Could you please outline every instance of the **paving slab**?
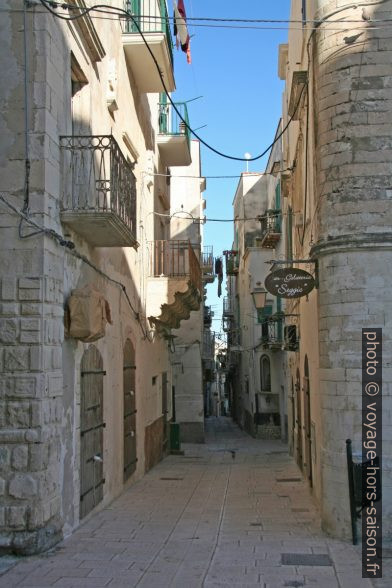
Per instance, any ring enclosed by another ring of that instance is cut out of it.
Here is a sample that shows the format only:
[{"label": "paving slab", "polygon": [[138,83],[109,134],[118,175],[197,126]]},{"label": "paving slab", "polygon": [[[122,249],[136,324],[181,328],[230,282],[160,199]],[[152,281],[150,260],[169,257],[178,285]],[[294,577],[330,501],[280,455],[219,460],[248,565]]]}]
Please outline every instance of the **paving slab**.
[{"label": "paving slab", "polygon": [[318,511],[300,471],[287,453],[287,447],[278,441],[255,440],[236,427],[228,417],[206,420],[206,445],[183,445],[184,455],[168,456],[142,479],[131,486],[107,508],[93,515],[68,538],[48,553],[37,556],[0,558],[0,588],[43,588],[47,586],[58,588],[191,588],[291,588],[392,588],[392,558],[385,560],[383,580],[372,581],[361,579],[360,549],[347,542],[331,539],[322,532]]}]

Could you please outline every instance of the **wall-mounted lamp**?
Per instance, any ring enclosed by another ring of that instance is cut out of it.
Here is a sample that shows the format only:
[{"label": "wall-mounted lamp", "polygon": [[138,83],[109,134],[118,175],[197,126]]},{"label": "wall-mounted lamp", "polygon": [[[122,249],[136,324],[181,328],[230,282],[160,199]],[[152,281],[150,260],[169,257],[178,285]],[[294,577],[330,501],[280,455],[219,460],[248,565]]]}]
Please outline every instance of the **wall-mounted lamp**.
[{"label": "wall-mounted lamp", "polygon": [[255,308],[258,309],[258,310],[264,308],[266,301],[267,291],[261,288],[256,288],[251,292]]}]

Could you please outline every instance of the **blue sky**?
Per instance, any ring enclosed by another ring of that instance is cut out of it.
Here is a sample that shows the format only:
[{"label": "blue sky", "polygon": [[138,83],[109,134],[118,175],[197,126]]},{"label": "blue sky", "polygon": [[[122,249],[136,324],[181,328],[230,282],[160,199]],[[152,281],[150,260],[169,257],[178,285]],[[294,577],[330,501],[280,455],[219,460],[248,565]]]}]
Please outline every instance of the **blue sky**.
[{"label": "blue sky", "polygon": [[[185,54],[175,49],[175,73],[177,90],[174,96],[176,101],[189,100],[202,94],[203,98],[188,104],[190,124],[195,129],[203,125],[208,125],[197,131],[203,139],[221,151],[231,155],[242,157],[247,152],[254,156],[262,152],[272,142],[281,111],[281,98],[284,85],[277,75],[278,45],[287,41],[287,29],[247,29],[195,27],[189,22],[189,31],[192,36],[191,41],[192,65],[187,64]],[[184,0],[188,17],[259,19],[289,19],[290,0],[277,0],[270,2],[263,0],[245,0],[240,3],[228,0]],[[232,201],[238,180],[207,179],[207,189],[204,195],[207,201],[206,217],[214,218],[232,218]],[[246,170],[246,163],[227,160],[214,154],[202,146],[202,175],[236,175]],[[215,256],[232,246],[233,224],[207,222],[204,228],[206,245],[213,245]],[[217,297],[217,283],[208,286],[208,304],[212,304],[216,319],[221,317],[222,299]],[[264,171],[268,155],[262,159],[249,164],[249,171]],[[213,324],[213,330],[220,330],[220,323],[217,319]],[[285,25],[259,25],[260,26],[285,26]]]}]

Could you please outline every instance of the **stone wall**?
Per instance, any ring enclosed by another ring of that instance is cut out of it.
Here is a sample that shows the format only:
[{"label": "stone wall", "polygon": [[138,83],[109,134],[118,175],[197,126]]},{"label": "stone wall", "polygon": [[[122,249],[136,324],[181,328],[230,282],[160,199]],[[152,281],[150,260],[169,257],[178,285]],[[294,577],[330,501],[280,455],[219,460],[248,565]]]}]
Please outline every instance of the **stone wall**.
[{"label": "stone wall", "polygon": [[[313,83],[315,116],[317,197],[317,240],[311,253],[319,259],[319,276],[320,282],[318,306],[320,359],[319,380],[323,429],[321,456],[322,461],[323,519],[325,528],[335,534],[348,537],[350,533],[350,517],[344,440],[352,438],[354,451],[360,451],[362,414],[361,383],[361,328],[366,327],[382,327],[384,335],[384,397],[383,411],[387,423],[391,414],[391,360],[392,277],[388,269],[392,261],[392,235],[389,222],[391,205],[390,174],[392,167],[391,121],[392,101],[392,33],[389,28],[371,29],[361,23],[338,32],[321,25],[314,39],[314,64]],[[386,537],[392,537],[392,516],[391,439],[390,426],[384,426],[383,446],[385,455],[383,477],[384,530]],[[319,0],[317,17],[327,17],[331,12],[339,10],[339,17],[361,20],[362,7],[354,8],[351,2],[335,2]],[[368,6],[372,18],[385,20],[392,17],[392,1]]]}]

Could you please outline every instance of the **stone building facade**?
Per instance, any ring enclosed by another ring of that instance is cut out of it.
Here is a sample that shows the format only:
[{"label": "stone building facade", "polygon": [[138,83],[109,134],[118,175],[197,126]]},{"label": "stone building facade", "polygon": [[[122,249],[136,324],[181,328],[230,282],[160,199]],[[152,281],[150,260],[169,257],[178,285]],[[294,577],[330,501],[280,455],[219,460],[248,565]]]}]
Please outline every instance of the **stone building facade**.
[{"label": "stone building facade", "polygon": [[[392,16],[392,2],[354,3],[344,0],[309,0],[302,3],[303,29],[290,28],[288,45],[280,46],[279,72],[286,85],[283,100],[283,125],[293,119],[283,139],[282,169],[286,169],[282,188],[285,212],[293,211],[292,239],[294,259],[310,259],[318,264],[318,288],[305,297],[287,305],[288,312],[299,314],[300,348],[290,358],[289,442],[293,452],[321,507],[324,529],[336,535],[349,538],[351,531],[345,440],[351,438],[356,458],[360,460],[362,421],[362,328],[379,328],[383,329],[383,456],[382,460],[383,492],[383,531],[386,538],[391,538],[392,506],[391,473],[391,288],[390,266],[392,253],[390,176],[392,160],[390,145],[392,93],[391,89],[392,61],[391,29],[386,26],[373,26],[371,20],[384,21]],[[292,2],[292,20],[301,20],[301,3]],[[314,273],[316,264],[310,263],[307,267],[297,266]]]},{"label": "stone building facade", "polygon": [[[233,202],[235,223],[232,251],[226,253],[226,271],[228,275],[228,296],[224,301],[223,313],[228,337],[228,350],[230,369],[228,380],[232,395],[233,415],[239,425],[252,435],[261,439],[287,439],[287,395],[286,382],[287,348],[285,337],[284,301],[273,296],[265,291],[264,284],[273,260],[278,260],[284,257],[286,242],[283,226],[280,171],[281,153],[281,141],[277,140],[269,159],[265,173],[242,173]],[[261,291],[266,294],[262,305],[257,306]],[[279,122],[277,136],[282,129]]]},{"label": "stone building facade", "polygon": [[[83,0],[70,0],[75,9],[56,8],[54,12],[80,17],[72,21],[59,20],[39,3],[6,0],[1,17],[1,70],[8,80],[1,88],[0,207],[1,236],[0,417],[0,550],[30,554],[47,548],[74,529],[91,512],[108,504],[126,485],[139,478],[168,451],[168,423],[172,416],[171,329],[201,305],[199,248],[185,243],[177,250],[170,241],[170,183],[165,178],[171,165],[189,165],[191,158],[189,134],[181,128],[175,112],[163,97],[162,76],[168,91],[175,90],[171,34],[162,26],[144,30],[145,38],[155,52],[158,70],[132,21],[94,18],[94,13],[83,14]],[[67,336],[68,319],[73,320],[70,297],[74,291],[90,287],[84,312],[97,315],[104,332],[97,336]],[[148,3],[155,16],[167,8],[164,2]],[[175,255],[179,269],[176,273],[168,258]],[[122,0],[111,4],[123,9]],[[185,104],[177,107],[185,114]]]}]

